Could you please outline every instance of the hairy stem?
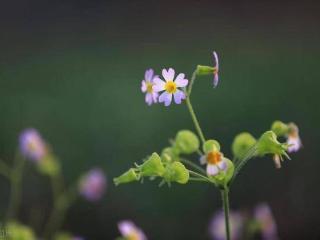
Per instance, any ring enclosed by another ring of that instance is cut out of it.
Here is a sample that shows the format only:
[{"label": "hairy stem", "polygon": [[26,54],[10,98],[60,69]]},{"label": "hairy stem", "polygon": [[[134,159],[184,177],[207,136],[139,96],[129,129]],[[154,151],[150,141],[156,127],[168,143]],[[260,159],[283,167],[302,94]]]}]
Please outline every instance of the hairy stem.
[{"label": "hairy stem", "polygon": [[188,165],[196,170],[197,170],[201,173],[205,175],[206,175],[206,171],[202,168],[196,164],[189,160],[184,158],[181,158],[181,162],[182,162]]},{"label": "hairy stem", "polygon": [[225,220],[226,238],[228,240],[232,239],[231,238],[230,231],[230,226],[229,215],[230,211],[229,206],[229,191],[228,187],[225,186],[223,190],[221,190],[222,200],[224,212]]}]

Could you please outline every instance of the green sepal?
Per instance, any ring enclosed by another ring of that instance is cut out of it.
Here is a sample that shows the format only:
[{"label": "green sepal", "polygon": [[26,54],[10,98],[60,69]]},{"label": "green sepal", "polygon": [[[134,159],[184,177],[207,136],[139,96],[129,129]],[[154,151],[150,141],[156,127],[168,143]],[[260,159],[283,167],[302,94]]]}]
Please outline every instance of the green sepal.
[{"label": "green sepal", "polygon": [[236,159],[240,159],[244,157],[247,152],[255,145],[257,141],[250,133],[244,132],[239,134],[234,138],[233,144],[232,142],[232,150],[233,154]]},{"label": "green sepal", "polygon": [[208,66],[198,65],[196,71],[197,75],[201,76],[202,75],[210,75],[215,74],[213,73],[217,70],[216,69],[215,67]]},{"label": "green sepal", "polygon": [[278,121],[274,121],[271,127],[271,130],[279,137],[283,137],[288,135],[286,134],[288,134],[290,130],[289,125],[286,124],[281,121],[277,120]]},{"label": "green sepal", "polygon": [[214,140],[210,139],[212,140],[207,140],[203,145],[203,150],[205,154],[206,154],[212,151],[217,150],[215,151],[220,151],[220,145],[218,141]]},{"label": "green sepal", "polygon": [[140,170],[141,176],[151,176],[149,177],[156,176],[162,176],[165,170],[165,169],[162,162],[160,157],[157,153],[153,153],[149,158],[149,159],[142,164],[139,168]]},{"label": "green sepal", "polygon": [[223,157],[223,161],[226,161],[227,165],[227,171],[220,171],[219,174],[218,174],[214,176],[208,176],[209,178],[213,180],[218,187],[223,188],[227,185],[232,178],[234,174],[234,170],[235,168],[233,163],[230,159]]},{"label": "green sepal", "polygon": [[182,130],[178,132],[176,136],[175,141],[173,144],[173,148],[180,153],[185,154],[190,154],[195,152],[199,149],[200,143],[198,138],[196,134],[189,130]]},{"label": "green sepal", "polygon": [[257,145],[256,152],[258,156],[263,156],[267,154],[273,154],[278,155],[281,157],[283,155],[290,159],[286,152],[288,148],[288,144],[282,143],[280,143],[277,139],[277,135],[272,131],[268,131],[262,134],[262,135],[257,142]]},{"label": "green sepal", "polygon": [[52,155],[47,155],[44,157],[38,162],[37,167],[39,172],[45,175],[50,176],[56,176],[61,171],[61,167],[59,162],[57,158],[56,158]]},{"label": "green sepal", "polygon": [[170,183],[171,182],[177,182],[181,184],[184,184],[188,182],[189,178],[189,172],[184,165],[180,162],[174,162],[170,164],[168,164],[166,165],[165,172],[163,176],[166,182]]},{"label": "green sepal", "polygon": [[140,175],[136,173],[136,169],[132,168],[129,169],[129,170],[118,177],[114,178],[113,180],[115,185],[118,186],[119,184],[130,183],[128,182],[138,181],[140,179]]}]

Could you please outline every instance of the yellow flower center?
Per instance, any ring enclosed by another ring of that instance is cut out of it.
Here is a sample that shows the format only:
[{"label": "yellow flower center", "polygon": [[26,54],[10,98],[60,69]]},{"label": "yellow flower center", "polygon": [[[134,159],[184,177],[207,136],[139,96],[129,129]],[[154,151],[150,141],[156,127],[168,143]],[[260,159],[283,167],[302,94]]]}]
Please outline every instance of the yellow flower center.
[{"label": "yellow flower center", "polygon": [[147,82],[146,85],[147,91],[148,93],[152,93],[153,91],[152,86],[153,88],[153,84],[149,82]]},{"label": "yellow flower center", "polygon": [[127,239],[130,240],[139,240],[139,236],[138,233],[134,232],[131,233],[131,234],[127,236]]},{"label": "yellow flower center", "polygon": [[176,83],[172,82],[174,81],[169,81],[167,82],[166,82],[165,86],[165,90],[169,93],[175,93],[177,89],[177,87]]},{"label": "yellow flower center", "polygon": [[213,152],[209,152],[207,155],[207,162],[210,164],[215,164],[215,165],[219,163],[220,162],[222,158],[222,154],[218,151],[211,151]]}]

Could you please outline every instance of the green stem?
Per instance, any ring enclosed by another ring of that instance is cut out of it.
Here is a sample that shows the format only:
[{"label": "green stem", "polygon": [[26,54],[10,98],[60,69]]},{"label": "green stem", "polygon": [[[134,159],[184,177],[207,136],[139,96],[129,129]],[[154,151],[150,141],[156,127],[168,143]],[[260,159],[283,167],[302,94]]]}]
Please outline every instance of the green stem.
[{"label": "green stem", "polygon": [[78,188],[74,187],[69,189],[69,190],[62,193],[54,199],[54,206],[47,223],[45,226],[44,231],[44,239],[51,239],[54,234],[60,227],[63,222],[64,218],[65,218],[66,212],[73,202],[75,201],[77,193],[77,189]]},{"label": "green stem", "polygon": [[11,219],[14,218],[18,210],[21,200],[21,183],[23,172],[24,167],[25,165],[25,161],[21,156],[17,155],[16,158],[14,168],[12,169],[10,178],[11,182],[11,190],[9,204],[7,212],[7,219]]},{"label": "green stem", "polygon": [[186,100],[186,103],[192,119],[195,126],[197,132],[200,138],[202,143],[204,144],[205,142],[205,138],[200,126],[199,122],[196,116],[191,103],[189,95]]},{"label": "green stem", "polygon": [[230,231],[230,225],[229,216],[230,212],[229,205],[229,191],[228,187],[224,186],[226,187],[222,190],[221,191],[223,205],[225,220],[226,238],[228,240],[232,239],[231,238]]},{"label": "green stem", "polygon": [[195,172],[191,170],[188,170],[191,175],[201,178],[210,183],[216,184],[211,180],[211,179],[199,173]]},{"label": "green stem", "polygon": [[196,70],[195,70],[192,75],[192,77],[189,84],[188,88],[186,91],[187,98],[186,99],[186,103],[192,119],[195,126],[197,132],[203,144],[205,142],[205,138],[200,126],[199,122],[197,118],[191,103],[190,97],[191,95],[193,85],[196,78]]},{"label": "green stem", "polygon": [[190,166],[191,167],[192,167],[196,170],[197,170],[203,174],[206,175],[206,171],[202,168],[196,164],[189,160],[184,158],[181,158],[181,162],[182,162]]},{"label": "green stem", "polygon": [[190,176],[189,181],[204,182],[209,182],[205,179],[196,177],[191,177]]}]

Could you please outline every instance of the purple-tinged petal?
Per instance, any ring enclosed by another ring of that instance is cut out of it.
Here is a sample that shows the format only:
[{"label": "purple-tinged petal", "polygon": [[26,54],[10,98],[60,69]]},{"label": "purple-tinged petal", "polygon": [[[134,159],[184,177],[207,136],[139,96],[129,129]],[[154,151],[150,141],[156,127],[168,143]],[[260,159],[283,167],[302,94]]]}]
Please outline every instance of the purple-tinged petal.
[{"label": "purple-tinged petal", "polygon": [[207,164],[207,168],[206,170],[208,175],[213,176],[217,175],[219,172],[219,170],[217,166],[212,164]]},{"label": "purple-tinged petal", "polygon": [[300,137],[298,136],[293,137],[289,136],[287,140],[287,144],[289,145],[288,148],[288,152],[290,153],[300,151],[298,150],[302,147],[302,143]]},{"label": "purple-tinged petal", "polygon": [[179,87],[184,87],[188,85],[188,81],[189,80],[185,79],[185,74],[181,73],[176,77],[176,78],[175,82],[178,88]]},{"label": "purple-tinged petal", "polygon": [[219,61],[218,54],[214,51],[213,50],[213,54],[215,65],[215,66],[217,69],[218,71],[219,67]]},{"label": "purple-tinged petal", "polygon": [[184,98],[185,95],[183,91],[179,90],[176,90],[175,94],[174,92],[174,100],[176,104],[181,104],[181,102]]},{"label": "purple-tinged petal", "polygon": [[142,80],[141,85],[141,90],[143,93],[147,91],[147,85],[145,80]]},{"label": "purple-tinged petal", "polygon": [[164,91],[165,89],[165,83],[164,81],[157,77],[158,78],[154,78],[153,82],[154,82],[153,88],[152,86],[153,91],[157,92]]},{"label": "purple-tinged petal", "polygon": [[169,68],[167,71],[167,69],[163,69],[162,72],[162,74],[165,80],[168,81],[173,81],[174,79],[175,72],[173,68]]},{"label": "purple-tinged petal", "polygon": [[214,87],[218,87],[217,86],[219,82],[219,78],[218,73],[216,73],[214,74],[213,83]]},{"label": "purple-tinged petal", "polygon": [[145,96],[145,102],[150,106],[153,102],[153,97],[151,93],[147,93]]},{"label": "purple-tinged petal", "polygon": [[169,93],[165,91],[165,92],[162,93],[159,97],[159,102],[161,102],[159,103],[164,102],[165,107],[166,106],[169,106],[172,100],[172,94]]},{"label": "purple-tinged petal", "polygon": [[152,98],[154,103],[157,103],[159,94],[157,92],[153,92],[152,94]]},{"label": "purple-tinged petal", "polygon": [[154,73],[154,70],[153,69],[149,69],[145,71],[145,80],[147,81],[151,81],[153,77]]},{"label": "purple-tinged petal", "polygon": [[226,161],[223,159],[222,158],[222,162],[221,160],[217,165],[220,170],[225,171],[226,171],[228,166]]}]

